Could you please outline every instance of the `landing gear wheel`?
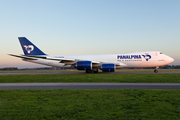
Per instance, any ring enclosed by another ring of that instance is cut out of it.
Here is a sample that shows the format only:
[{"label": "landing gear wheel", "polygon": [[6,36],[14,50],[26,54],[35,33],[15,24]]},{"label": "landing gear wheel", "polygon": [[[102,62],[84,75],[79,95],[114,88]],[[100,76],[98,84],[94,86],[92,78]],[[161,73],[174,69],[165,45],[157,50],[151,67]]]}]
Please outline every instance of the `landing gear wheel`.
[{"label": "landing gear wheel", "polygon": [[95,69],[91,70],[87,70],[84,72],[89,73],[98,73],[98,69]]},{"label": "landing gear wheel", "polygon": [[94,69],[94,71],[93,69],[94,73],[98,73],[98,69]]},{"label": "landing gear wheel", "polygon": [[92,73],[92,71],[90,70],[86,70],[86,73]]},{"label": "landing gear wheel", "polygon": [[158,73],[158,70],[154,70],[155,73]]}]

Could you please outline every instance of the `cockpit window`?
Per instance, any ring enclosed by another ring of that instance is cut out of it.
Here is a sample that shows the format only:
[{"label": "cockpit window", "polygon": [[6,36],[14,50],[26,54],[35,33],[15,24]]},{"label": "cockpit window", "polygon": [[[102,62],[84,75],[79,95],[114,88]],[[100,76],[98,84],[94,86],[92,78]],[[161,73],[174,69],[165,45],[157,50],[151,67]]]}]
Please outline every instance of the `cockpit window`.
[{"label": "cockpit window", "polygon": [[160,54],[163,54],[161,51]]}]

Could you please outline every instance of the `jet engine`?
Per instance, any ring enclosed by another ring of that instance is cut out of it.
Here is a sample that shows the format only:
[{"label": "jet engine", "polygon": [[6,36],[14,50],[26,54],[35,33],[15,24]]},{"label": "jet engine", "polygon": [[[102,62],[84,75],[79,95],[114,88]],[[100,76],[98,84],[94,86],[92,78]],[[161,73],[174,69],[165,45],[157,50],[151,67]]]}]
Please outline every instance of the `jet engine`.
[{"label": "jet engine", "polygon": [[76,65],[78,70],[91,70],[92,68],[92,62],[90,61],[78,61]]},{"label": "jet engine", "polygon": [[101,68],[103,72],[114,72],[116,68],[115,69],[115,64],[102,64]]}]

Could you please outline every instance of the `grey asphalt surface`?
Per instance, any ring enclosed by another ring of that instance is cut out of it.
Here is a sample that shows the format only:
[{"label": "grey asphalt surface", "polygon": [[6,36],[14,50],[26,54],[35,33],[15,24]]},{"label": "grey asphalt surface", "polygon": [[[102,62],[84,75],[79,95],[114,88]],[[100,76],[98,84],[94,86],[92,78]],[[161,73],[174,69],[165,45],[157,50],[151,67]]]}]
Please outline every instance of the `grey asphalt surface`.
[{"label": "grey asphalt surface", "polygon": [[1,83],[0,85],[0,89],[180,89],[180,83]]},{"label": "grey asphalt surface", "polygon": [[[0,89],[180,89],[180,83],[0,83]],[[28,75],[47,74],[86,74],[85,72],[81,72],[71,71],[72,72],[66,71],[68,72],[53,72],[47,73],[49,72],[43,73],[37,73],[29,72],[25,73],[19,72],[18,73],[8,72],[0,73],[0,75]],[[149,72],[139,71],[131,72],[129,71],[125,72],[121,72],[117,71],[119,72],[107,73],[105,74],[180,74],[180,71],[159,71],[159,73]],[[101,74],[103,73],[99,73],[97,74]]]}]

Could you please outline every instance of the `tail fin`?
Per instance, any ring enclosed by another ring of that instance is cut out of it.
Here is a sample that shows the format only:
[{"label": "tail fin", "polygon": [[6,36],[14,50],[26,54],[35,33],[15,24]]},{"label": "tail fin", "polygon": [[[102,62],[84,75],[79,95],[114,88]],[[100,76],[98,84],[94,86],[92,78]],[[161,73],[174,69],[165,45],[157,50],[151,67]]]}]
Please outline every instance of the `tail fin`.
[{"label": "tail fin", "polygon": [[47,55],[44,53],[32,43],[26,38],[24,37],[18,37],[19,40],[22,48],[24,52],[25,55]]}]

